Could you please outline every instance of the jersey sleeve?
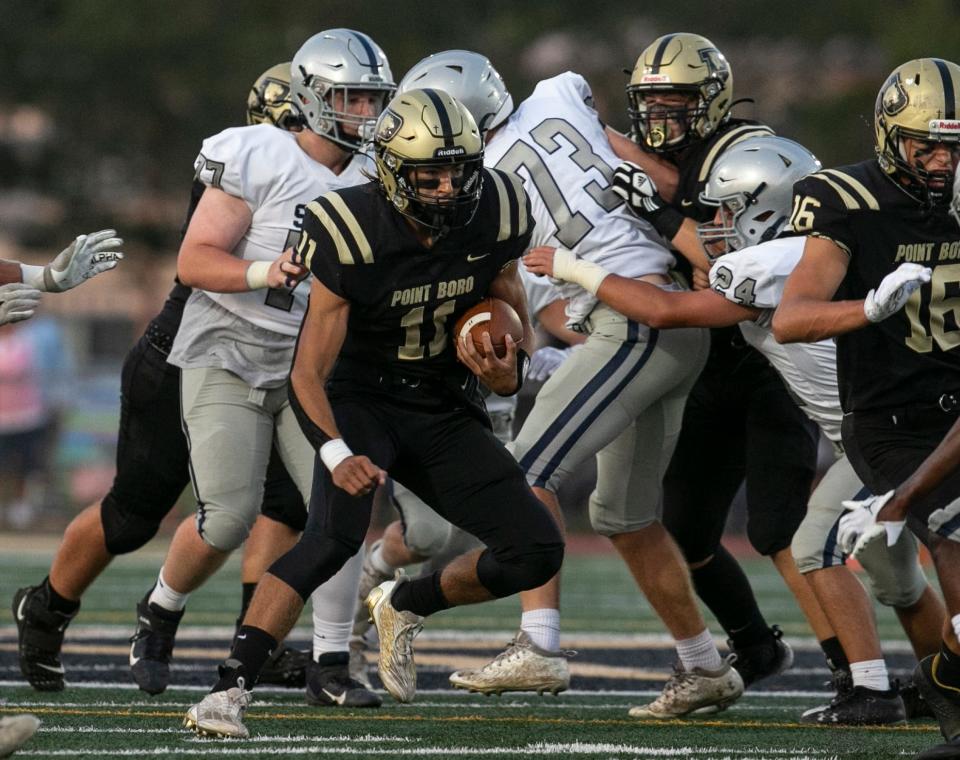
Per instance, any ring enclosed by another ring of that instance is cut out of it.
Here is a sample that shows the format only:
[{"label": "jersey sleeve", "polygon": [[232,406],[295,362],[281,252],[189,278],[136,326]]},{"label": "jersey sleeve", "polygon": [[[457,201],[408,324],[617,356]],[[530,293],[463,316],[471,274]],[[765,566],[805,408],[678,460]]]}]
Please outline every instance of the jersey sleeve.
[{"label": "jersey sleeve", "polygon": [[761,309],[775,309],[781,300],[785,278],[778,276],[756,256],[742,255],[752,253],[750,248],[741,252],[737,252],[720,257],[712,266],[709,275],[711,288],[722,295],[728,300],[738,305]]},{"label": "jersey sleeve", "polygon": [[228,194],[243,199],[253,210],[261,205],[275,177],[270,177],[270,160],[264,154],[269,152],[265,143],[263,132],[259,127],[230,128],[203,141],[201,150],[194,163],[195,179],[205,186],[222,190]]},{"label": "jersey sleeve", "polygon": [[486,173],[491,195],[490,205],[493,209],[494,224],[497,230],[496,238],[500,267],[504,266],[521,257],[529,246],[535,223],[533,216],[529,197],[524,189],[522,180],[518,175],[494,169],[486,169]]},{"label": "jersey sleeve", "polygon": [[324,196],[307,205],[302,228],[296,248],[297,258],[329,290],[342,298],[347,298],[344,267],[338,251],[336,235],[340,235],[328,210],[329,200]]},{"label": "jersey sleeve", "polygon": [[826,172],[818,172],[800,180],[794,186],[794,198],[792,215],[787,229],[795,234],[822,238],[832,241],[848,254],[852,254],[856,248],[855,236],[848,220],[849,214],[856,209],[851,209],[841,194],[842,189]]}]

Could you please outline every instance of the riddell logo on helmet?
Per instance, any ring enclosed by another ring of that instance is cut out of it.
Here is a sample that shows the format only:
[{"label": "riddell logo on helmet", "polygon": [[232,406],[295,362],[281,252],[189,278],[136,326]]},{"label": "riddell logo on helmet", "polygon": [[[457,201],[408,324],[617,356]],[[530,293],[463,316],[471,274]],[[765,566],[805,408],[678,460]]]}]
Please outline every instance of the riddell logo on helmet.
[{"label": "riddell logo on helmet", "polygon": [[434,153],[434,157],[443,158],[465,155],[467,150],[462,146],[450,147],[438,148]]},{"label": "riddell logo on helmet", "polygon": [[951,136],[960,138],[960,120],[938,119],[934,119],[929,122],[929,131],[931,135],[938,136]]},{"label": "riddell logo on helmet", "polygon": [[670,83],[671,81],[669,75],[663,74],[644,74],[641,79],[641,84],[657,84]]}]

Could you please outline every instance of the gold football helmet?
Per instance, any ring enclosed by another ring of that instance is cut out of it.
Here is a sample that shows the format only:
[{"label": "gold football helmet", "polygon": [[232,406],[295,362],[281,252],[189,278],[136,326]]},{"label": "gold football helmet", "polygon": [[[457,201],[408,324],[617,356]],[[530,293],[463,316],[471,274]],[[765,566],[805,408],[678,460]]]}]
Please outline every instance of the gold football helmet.
[{"label": "gold football helmet", "polygon": [[290,94],[290,62],[275,64],[261,74],[254,83],[247,98],[247,125],[267,123],[289,130],[296,130],[302,127],[302,116],[292,101]]},{"label": "gold football helmet", "polygon": [[[444,91],[427,88],[409,90],[395,96],[377,121],[374,142],[377,175],[383,193],[400,213],[431,229],[447,230],[465,226],[472,218],[478,206],[482,185],[483,141],[475,121],[467,108]],[[441,184],[440,174],[448,176],[453,193],[445,196],[437,191]]]},{"label": "gold football helmet", "polygon": [[[644,50],[637,60],[627,87],[628,111],[632,123],[633,139],[650,151],[661,153],[680,149],[695,141],[707,138],[728,118],[732,103],[733,81],[731,69],[724,56],[711,41],[700,35],[688,33],[675,33],[660,37]],[[648,103],[646,99],[657,96],[680,95],[687,98],[689,104],[676,106]]]},{"label": "gold football helmet", "polygon": [[[923,58],[910,61],[896,68],[885,81],[877,96],[874,120],[877,158],[882,170],[896,178],[907,193],[923,202],[942,206],[949,203],[955,167],[960,156],[960,120],[957,113],[957,104],[960,100],[960,65],[937,58]],[[931,144],[944,143],[949,145],[952,155],[951,170],[928,171],[913,157],[906,155],[903,141],[906,137]]]}]

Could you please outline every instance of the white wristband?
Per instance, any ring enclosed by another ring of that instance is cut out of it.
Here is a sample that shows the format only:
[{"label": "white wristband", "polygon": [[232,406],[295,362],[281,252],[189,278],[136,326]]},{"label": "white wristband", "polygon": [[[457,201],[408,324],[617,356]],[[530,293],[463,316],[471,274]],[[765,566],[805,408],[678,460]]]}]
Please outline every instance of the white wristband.
[{"label": "white wristband", "polygon": [[23,283],[41,291],[47,291],[44,282],[44,273],[45,267],[41,266],[29,265],[20,263],[21,273],[21,279]]},{"label": "white wristband", "polygon": [[553,266],[555,278],[579,285],[592,294],[596,294],[602,282],[610,273],[599,265],[582,259],[578,259],[574,253],[566,249],[558,248],[555,252]]},{"label": "white wristband", "polygon": [[264,289],[268,287],[268,277],[271,265],[270,261],[252,261],[245,271],[246,284],[250,290]]},{"label": "white wristband", "polygon": [[322,461],[331,473],[342,461],[354,455],[342,438],[336,438],[324,443],[319,450],[319,454]]}]

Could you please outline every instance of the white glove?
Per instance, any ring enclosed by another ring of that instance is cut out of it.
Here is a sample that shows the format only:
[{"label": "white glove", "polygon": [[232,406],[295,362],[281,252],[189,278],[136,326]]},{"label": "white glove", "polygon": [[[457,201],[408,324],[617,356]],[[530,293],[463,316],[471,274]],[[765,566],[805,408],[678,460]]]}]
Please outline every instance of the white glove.
[{"label": "white glove", "polygon": [[878,287],[869,291],[864,302],[864,314],[870,322],[877,323],[889,317],[902,308],[913,292],[920,288],[924,284],[931,281],[932,269],[913,263],[903,263],[897,269],[885,276]]},{"label": "white glove", "polygon": [[115,237],[117,231],[108,229],[86,235],[80,235],[48,265],[42,267],[38,266],[21,265],[23,282],[41,291],[54,292],[61,292],[74,288],[86,280],[115,267],[119,261],[123,259],[123,253],[116,249],[123,244],[123,240]]},{"label": "white glove", "polygon": [[892,490],[880,496],[872,496],[863,500],[844,500],[841,506],[850,511],[840,519],[838,534],[838,542],[843,552],[856,558],[868,545],[885,536],[887,546],[893,546],[898,540],[905,525],[905,521],[877,521],[876,516],[894,494]]},{"label": "white glove", "polygon": [[549,378],[572,352],[572,348],[560,349],[549,346],[545,346],[535,351],[531,357],[526,376],[528,380],[539,382],[544,381]]},{"label": "white glove", "polygon": [[10,283],[0,287],[0,325],[25,320],[33,316],[41,297],[40,291],[23,283]]}]

